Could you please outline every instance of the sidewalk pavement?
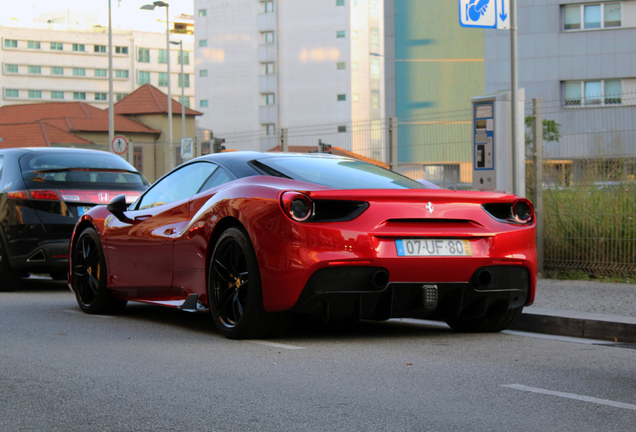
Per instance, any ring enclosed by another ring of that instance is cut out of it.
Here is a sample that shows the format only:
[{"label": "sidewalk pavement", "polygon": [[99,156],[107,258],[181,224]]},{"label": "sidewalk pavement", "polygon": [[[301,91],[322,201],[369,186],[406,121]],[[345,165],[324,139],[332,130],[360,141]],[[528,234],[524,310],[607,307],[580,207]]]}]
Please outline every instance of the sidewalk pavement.
[{"label": "sidewalk pavement", "polygon": [[568,280],[538,279],[534,305],[524,308],[523,313],[510,329],[558,335],[631,343],[636,343],[636,284]]}]

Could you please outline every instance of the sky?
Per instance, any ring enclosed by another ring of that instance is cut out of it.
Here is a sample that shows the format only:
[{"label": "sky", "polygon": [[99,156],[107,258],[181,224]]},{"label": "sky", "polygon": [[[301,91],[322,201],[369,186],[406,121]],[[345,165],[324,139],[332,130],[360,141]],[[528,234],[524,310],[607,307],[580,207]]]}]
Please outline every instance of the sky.
[{"label": "sky", "polygon": [[[97,14],[98,22],[106,26],[108,22],[108,0],[3,0],[3,9],[2,16],[13,18],[18,18],[20,22],[31,22],[34,16],[49,12],[59,12],[68,9],[79,12],[92,12]],[[120,28],[140,30],[147,30],[145,23],[155,21],[159,19],[165,19],[165,8],[157,8],[153,11],[139,10],[142,5],[152,3],[152,0],[111,0],[111,17],[114,28]],[[194,0],[167,0],[169,4],[169,14],[171,18],[182,13],[193,14],[193,6]]]}]

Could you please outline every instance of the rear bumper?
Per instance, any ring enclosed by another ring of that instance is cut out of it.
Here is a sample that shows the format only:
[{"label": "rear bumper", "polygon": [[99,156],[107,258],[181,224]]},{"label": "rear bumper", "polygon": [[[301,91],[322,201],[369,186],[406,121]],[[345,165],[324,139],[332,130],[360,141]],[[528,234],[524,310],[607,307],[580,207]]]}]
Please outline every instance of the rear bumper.
[{"label": "rear bumper", "polygon": [[[325,319],[363,319],[382,320],[405,317],[437,320],[474,319],[498,313],[504,313],[511,309],[524,306],[532,296],[533,286],[529,271],[524,266],[483,266],[474,272],[470,280],[466,282],[447,282],[437,283],[433,281],[388,283],[388,270],[376,267],[353,267],[325,268],[313,274],[303,290],[293,311]],[[387,278],[380,276],[383,272],[387,273]],[[378,283],[386,279],[384,286]]]},{"label": "rear bumper", "polygon": [[15,240],[9,243],[9,249],[12,253],[9,259],[12,268],[29,272],[39,272],[66,271],[68,266],[69,239],[28,239],[23,239]]}]

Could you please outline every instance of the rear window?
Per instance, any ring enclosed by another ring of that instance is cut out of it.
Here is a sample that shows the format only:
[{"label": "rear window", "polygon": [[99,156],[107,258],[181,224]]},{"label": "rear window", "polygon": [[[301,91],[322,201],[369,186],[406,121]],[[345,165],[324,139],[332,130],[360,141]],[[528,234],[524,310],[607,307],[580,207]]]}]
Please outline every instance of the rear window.
[{"label": "rear window", "polygon": [[338,189],[427,189],[426,186],[414,180],[378,166],[358,160],[338,157],[322,156],[311,157],[303,156],[278,157],[266,158],[252,162],[252,166],[263,174],[286,177],[301,181],[322,185]]},{"label": "rear window", "polygon": [[31,153],[24,156],[20,159],[20,165],[23,177],[26,181],[38,183],[78,185],[85,184],[90,186],[97,184],[108,186],[125,187],[129,186],[136,187],[147,185],[147,180],[130,165],[119,156],[97,152],[93,153],[48,152],[44,153]]}]

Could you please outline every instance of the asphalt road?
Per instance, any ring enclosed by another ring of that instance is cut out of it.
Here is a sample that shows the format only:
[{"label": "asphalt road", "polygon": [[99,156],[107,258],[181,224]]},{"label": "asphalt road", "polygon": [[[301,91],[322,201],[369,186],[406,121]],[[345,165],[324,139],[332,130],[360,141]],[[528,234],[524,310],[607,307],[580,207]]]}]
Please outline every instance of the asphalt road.
[{"label": "asphalt road", "polygon": [[280,339],[261,341],[231,341],[218,336],[206,314],[192,314],[150,306],[129,304],[123,316],[91,316],[81,313],[65,284],[34,280],[19,292],[0,293],[0,431],[471,431],[628,431],[636,424],[636,346],[510,332],[480,335],[455,334],[443,326],[409,321],[369,322],[336,326],[300,323]]}]

